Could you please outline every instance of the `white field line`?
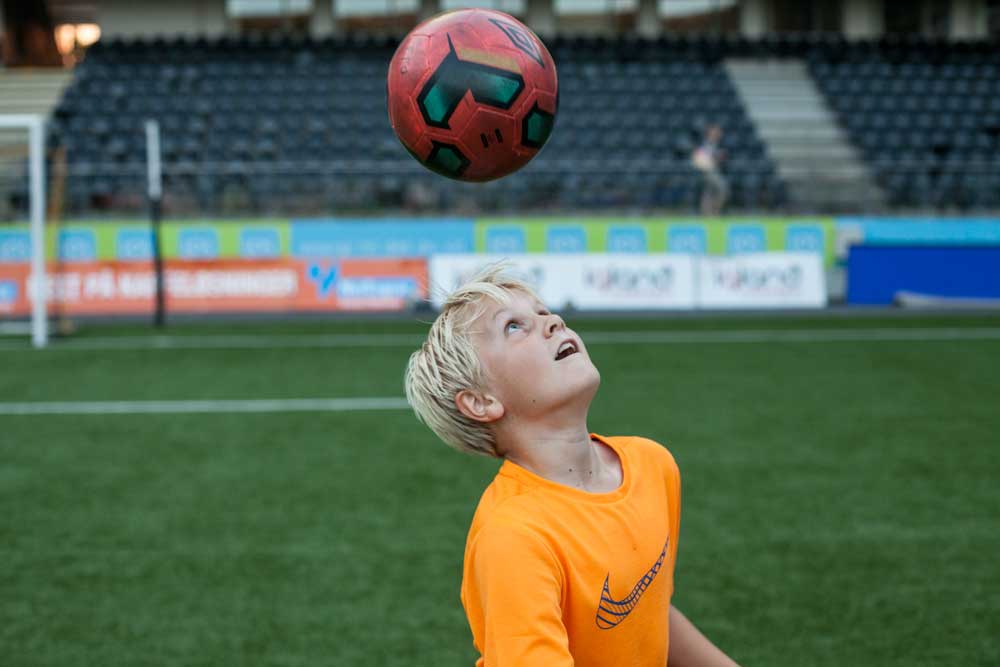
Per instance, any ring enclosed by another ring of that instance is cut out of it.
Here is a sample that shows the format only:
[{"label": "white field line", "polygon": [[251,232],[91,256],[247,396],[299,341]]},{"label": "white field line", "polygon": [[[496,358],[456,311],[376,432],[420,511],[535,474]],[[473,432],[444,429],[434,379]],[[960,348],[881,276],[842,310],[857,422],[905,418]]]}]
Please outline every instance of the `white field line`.
[{"label": "white field line", "polygon": [[850,342],[856,341],[869,342],[943,341],[966,340],[1000,340],[1000,328],[898,328],[746,330],[658,331],[594,332],[582,335],[585,344],[610,344],[633,343],[664,344],[745,343],[749,344],[782,342],[803,343]]},{"label": "white field line", "polygon": [[280,399],[232,400],[122,401],[44,402],[0,402],[0,415],[104,415],[256,413],[297,412],[338,412],[410,409],[404,398],[389,397],[385,398]]},{"label": "white field line", "polygon": [[[161,335],[81,338],[52,341],[47,350],[145,350],[168,349],[266,349],[333,348],[416,347],[425,339],[417,334],[301,334],[279,335],[226,334],[222,335],[188,336],[182,335]],[[18,351],[28,349],[25,341],[0,341],[0,352]]]},{"label": "white field line", "polygon": [[[750,329],[607,331],[581,331],[580,335],[587,345],[624,344],[658,344],[665,345],[866,342],[910,342],[1000,340],[1000,327],[956,327],[903,328],[806,329]],[[48,350],[57,351],[86,350],[232,349],[393,348],[417,348],[425,339],[421,334],[344,334],[238,335],[199,336],[165,335],[81,338],[53,341]],[[27,341],[0,341],[0,352],[27,352]]]}]

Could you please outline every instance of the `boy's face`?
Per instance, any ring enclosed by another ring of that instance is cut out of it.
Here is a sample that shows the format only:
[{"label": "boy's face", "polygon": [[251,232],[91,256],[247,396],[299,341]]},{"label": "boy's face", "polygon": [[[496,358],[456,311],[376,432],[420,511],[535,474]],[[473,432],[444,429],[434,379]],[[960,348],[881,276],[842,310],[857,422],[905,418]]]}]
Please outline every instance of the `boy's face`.
[{"label": "boy's face", "polygon": [[553,410],[578,402],[585,410],[595,394],[600,381],[599,373],[591,361],[582,341],[576,333],[567,328],[561,317],[552,313],[534,297],[524,292],[514,291],[508,304],[500,304],[489,300],[487,309],[476,322],[473,339],[487,376],[487,392],[495,396],[503,405],[505,415],[523,418],[545,415]]}]

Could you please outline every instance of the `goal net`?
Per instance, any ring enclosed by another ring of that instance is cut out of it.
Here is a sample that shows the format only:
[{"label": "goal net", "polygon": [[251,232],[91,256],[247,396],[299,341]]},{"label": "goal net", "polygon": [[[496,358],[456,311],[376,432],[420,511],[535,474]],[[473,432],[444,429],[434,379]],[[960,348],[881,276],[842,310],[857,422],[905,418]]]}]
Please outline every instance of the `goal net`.
[{"label": "goal net", "polygon": [[41,115],[16,115],[0,114],[0,334],[30,335],[34,347],[44,347],[48,340],[47,300],[48,284],[46,272],[44,233],[45,213],[44,120]]}]

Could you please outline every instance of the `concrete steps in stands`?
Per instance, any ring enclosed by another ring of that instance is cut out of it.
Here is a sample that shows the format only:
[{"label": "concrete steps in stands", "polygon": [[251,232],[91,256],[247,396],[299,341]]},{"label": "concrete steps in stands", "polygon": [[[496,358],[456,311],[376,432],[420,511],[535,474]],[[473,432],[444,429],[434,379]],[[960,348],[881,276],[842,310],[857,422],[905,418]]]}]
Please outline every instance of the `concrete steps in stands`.
[{"label": "concrete steps in stands", "polygon": [[730,60],[724,64],[772,158],[777,165],[779,174],[788,186],[791,205],[796,209],[830,213],[878,210],[885,206],[885,196],[839,126],[802,62],[797,60],[746,61]]},{"label": "concrete steps in stands", "polygon": [[18,108],[20,113],[49,113],[74,75],[70,69],[28,68],[9,69],[0,67],[0,113],[11,113],[10,108]]},{"label": "concrete steps in stands", "polygon": [[[0,68],[0,114],[40,114],[47,118],[58,102],[65,88],[72,79],[72,70],[34,69],[8,69]],[[24,141],[24,133],[4,129],[0,134],[0,145],[6,144],[20,143]]]},{"label": "concrete steps in stands", "polygon": [[[59,101],[65,88],[72,79],[72,71],[57,69],[5,69],[0,66],[0,114],[39,114],[48,119]],[[0,128],[0,222],[11,214],[3,209],[7,202],[6,191],[23,176],[23,160],[28,156],[28,130]]]}]

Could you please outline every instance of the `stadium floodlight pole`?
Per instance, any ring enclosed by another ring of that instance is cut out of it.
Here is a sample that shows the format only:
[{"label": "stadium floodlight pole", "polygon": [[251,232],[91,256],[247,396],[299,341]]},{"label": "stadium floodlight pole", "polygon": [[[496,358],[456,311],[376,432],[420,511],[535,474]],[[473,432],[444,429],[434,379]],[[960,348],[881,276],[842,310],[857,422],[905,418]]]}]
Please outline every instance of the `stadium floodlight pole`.
[{"label": "stadium floodlight pole", "polygon": [[152,253],[154,264],[156,301],[155,306],[154,324],[158,327],[163,327],[165,323],[165,304],[163,266],[160,239],[160,229],[162,202],[162,179],[159,123],[156,119],[145,120],[145,126],[147,153],[147,189],[150,207]]}]

